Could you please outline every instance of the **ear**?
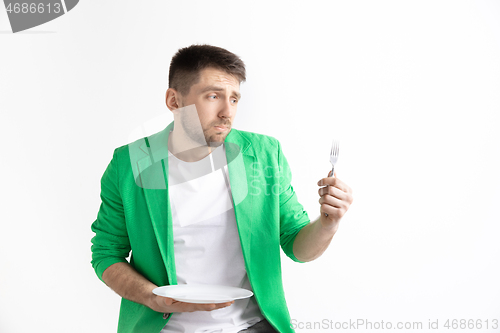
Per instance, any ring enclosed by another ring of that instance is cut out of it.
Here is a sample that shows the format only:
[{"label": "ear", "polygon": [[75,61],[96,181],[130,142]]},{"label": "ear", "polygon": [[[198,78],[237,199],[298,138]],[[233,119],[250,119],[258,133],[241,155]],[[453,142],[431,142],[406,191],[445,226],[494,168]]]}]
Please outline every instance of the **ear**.
[{"label": "ear", "polygon": [[168,88],[166,92],[166,104],[169,109],[175,114],[175,110],[179,108],[181,103],[180,102],[180,94],[176,90],[172,88]]}]

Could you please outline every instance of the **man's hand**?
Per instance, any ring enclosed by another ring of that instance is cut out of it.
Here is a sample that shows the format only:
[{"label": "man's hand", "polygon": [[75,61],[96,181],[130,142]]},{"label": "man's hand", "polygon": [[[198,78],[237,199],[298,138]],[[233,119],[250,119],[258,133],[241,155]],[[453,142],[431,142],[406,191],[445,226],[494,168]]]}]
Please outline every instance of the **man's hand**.
[{"label": "man's hand", "polygon": [[[293,250],[295,257],[299,260],[305,262],[314,260],[323,254],[329,245],[338,228],[340,219],[345,214],[353,200],[352,191],[350,187],[337,178],[323,178],[318,182],[318,186],[331,185],[320,188],[318,192],[320,196],[319,203],[321,204],[320,209],[321,216],[313,222],[303,227],[298,233],[294,241]],[[324,216],[325,212],[329,216]],[[328,175],[330,177],[331,170]]]},{"label": "man's hand", "polygon": [[157,312],[166,313],[183,312],[206,311],[210,311],[222,308],[229,306],[235,302],[233,301],[222,303],[200,304],[193,303],[189,303],[177,301],[171,298],[159,296],[153,294],[151,303],[150,308]]},{"label": "man's hand", "polygon": [[[339,222],[349,208],[352,202],[353,202],[352,189],[339,179],[336,176],[334,172],[335,178],[331,177],[331,170],[326,178],[321,179],[318,183],[319,186],[330,185],[323,187],[318,190],[320,197],[319,201],[320,205],[320,211],[321,215],[320,218],[321,224],[325,230],[336,232],[339,226]],[[324,213],[329,214],[326,217]]]},{"label": "man's hand", "polygon": [[205,311],[210,311],[231,305],[235,301],[217,304],[198,304],[181,302],[165,297],[157,296],[151,291],[158,287],[140,274],[127,262],[118,262],[108,267],[103,273],[102,278],[105,283],[118,294],[122,297],[137,303],[145,305],[155,311],[162,313],[184,312]]}]

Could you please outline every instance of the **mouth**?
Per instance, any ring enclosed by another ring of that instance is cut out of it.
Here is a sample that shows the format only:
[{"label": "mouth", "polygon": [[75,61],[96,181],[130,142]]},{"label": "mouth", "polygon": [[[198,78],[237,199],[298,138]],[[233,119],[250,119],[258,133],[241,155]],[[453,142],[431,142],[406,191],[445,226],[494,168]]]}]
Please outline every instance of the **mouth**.
[{"label": "mouth", "polygon": [[213,127],[220,131],[226,131],[227,129],[227,127],[225,126],[215,126]]}]

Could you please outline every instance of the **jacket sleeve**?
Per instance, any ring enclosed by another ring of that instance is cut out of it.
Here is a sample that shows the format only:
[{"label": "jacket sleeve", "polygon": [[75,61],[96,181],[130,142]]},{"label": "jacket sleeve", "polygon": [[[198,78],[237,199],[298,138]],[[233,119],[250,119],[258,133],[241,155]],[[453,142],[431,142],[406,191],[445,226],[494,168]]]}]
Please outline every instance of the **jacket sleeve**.
[{"label": "jacket sleeve", "polygon": [[102,275],[106,268],[117,262],[126,262],[131,249],[127,231],[123,205],[119,189],[118,176],[118,160],[117,149],[115,149],[112,159],[104,173],[101,179],[101,203],[97,218],[91,225],[91,229],[95,234],[91,241],[92,260],[91,263],[98,277],[102,280]]},{"label": "jacket sleeve", "polygon": [[296,236],[301,229],[306,225],[310,223],[310,220],[307,213],[299,202],[296,194],[291,184],[292,176],[289,165],[281,149],[280,143],[278,141],[278,154],[279,176],[279,183],[280,225],[280,244],[285,254],[294,261],[303,263],[299,260],[298,260],[293,253],[293,244]]}]

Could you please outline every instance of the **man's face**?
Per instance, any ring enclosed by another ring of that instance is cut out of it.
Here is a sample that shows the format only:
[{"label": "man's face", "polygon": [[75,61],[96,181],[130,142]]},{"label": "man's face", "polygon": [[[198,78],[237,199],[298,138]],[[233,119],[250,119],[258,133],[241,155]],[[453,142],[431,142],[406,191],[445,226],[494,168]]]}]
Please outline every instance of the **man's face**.
[{"label": "man's face", "polygon": [[[187,96],[180,96],[181,107],[195,104],[205,139],[206,143],[215,142],[222,143],[230,131],[237,111],[237,105],[240,98],[239,87],[239,80],[223,71],[212,68],[206,68],[200,72],[200,81],[192,86]],[[194,139],[200,136],[192,132],[199,127],[192,124],[182,123],[187,135]],[[224,128],[219,128],[215,126],[221,126]]]}]

